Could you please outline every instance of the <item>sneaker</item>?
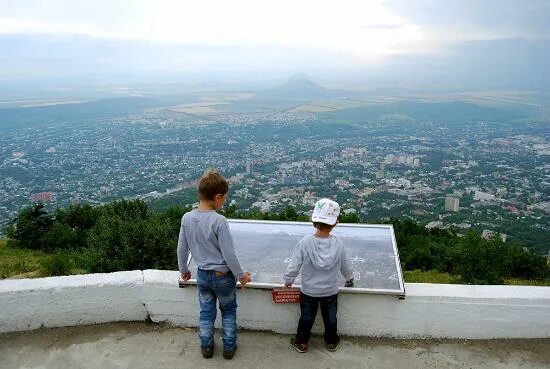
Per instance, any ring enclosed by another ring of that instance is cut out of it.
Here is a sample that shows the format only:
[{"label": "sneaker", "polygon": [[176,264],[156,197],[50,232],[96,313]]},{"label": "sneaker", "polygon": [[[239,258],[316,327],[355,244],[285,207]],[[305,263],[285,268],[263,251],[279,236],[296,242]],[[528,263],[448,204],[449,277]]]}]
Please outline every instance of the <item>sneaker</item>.
[{"label": "sneaker", "polygon": [[201,347],[201,351],[203,358],[211,358],[213,357],[214,349],[213,347]]},{"label": "sneaker", "polygon": [[333,352],[337,351],[339,348],[340,342],[340,338],[338,338],[336,342],[337,343],[331,343],[326,345],[327,350]]},{"label": "sneaker", "polygon": [[296,351],[300,353],[304,353],[307,351],[308,347],[308,345],[306,344],[302,344],[296,343],[294,338],[291,338],[290,343],[291,347],[293,347]]},{"label": "sneaker", "polygon": [[237,349],[237,347],[236,343],[233,349],[234,350],[229,351],[224,349],[223,353],[223,357],[228,360],[231,360],[233,357]]}]

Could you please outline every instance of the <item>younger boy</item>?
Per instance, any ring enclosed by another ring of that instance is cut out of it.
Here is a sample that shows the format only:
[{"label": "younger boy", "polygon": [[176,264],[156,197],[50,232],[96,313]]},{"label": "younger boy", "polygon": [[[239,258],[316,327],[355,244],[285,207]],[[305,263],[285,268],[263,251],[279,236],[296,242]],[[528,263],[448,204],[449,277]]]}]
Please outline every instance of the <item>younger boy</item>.
[{"label": "younger boy", "polygon": [[307,351],[312,327],[320,304],[325,331],[323,336],[328,351],[336,351],[339,346],[340,339],[337,333],[337,300],[339,284],[338,280],[341,273],[347,281],[346,286],[353,287],[353,274],[346,259],[343,241],[330,233],[337,223],[340,210],[338,203],[329,199],[321,199],[316,203],[312,216],[312,222],[317,231],[312,235],[306,236],[299,241],[293,252],[292,258],[284,275],[285,287],[291,287],[301,268],[302,270],[301,300],[300,304],[301,314],[295,338],[291,340],[291,346],[302,354]]},{"label": "younger boy", "polygon": [[236,293],[236,278],[240,281],[243,287],[250,281],[250,273],[243,271],[237,258],[226,218],[215,211],[223,207],[227,197],[228,189],[228,184],[224,177],[215,171],[209,171],[200,180],[198,190],[200,203],[198,208],[185,214],[182,218],[177,250],[179,269],[182,279],[186,281],[190,279],[191,275],[187,265],[188,256],[190,251],[198,267],[196,280],[199,297],[200,310],[199,321],[199,335],[202,355],[206,358],[212,358],[214,350],[214,324],[217,312],[216,301],[218,300],[222,318],[223,336],[223,357],[230,360],[233,356],[237,347],[237,335],[236,312],[237,308]]}]

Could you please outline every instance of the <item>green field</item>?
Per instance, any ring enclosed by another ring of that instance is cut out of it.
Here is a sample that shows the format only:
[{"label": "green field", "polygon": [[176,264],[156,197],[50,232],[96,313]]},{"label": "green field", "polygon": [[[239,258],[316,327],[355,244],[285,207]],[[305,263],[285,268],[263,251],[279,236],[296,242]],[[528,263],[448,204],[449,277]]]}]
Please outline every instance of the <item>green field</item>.
[{"label": "green field", "polygon": [[315,113],[349,109],[356,108],[360,108],[373,106],[378,105],[385,103],[385,101],[363,100],[341,99],[333,99],[327,100],[317,101],[301,105],[291,110],[293,112],[311,112]]}]

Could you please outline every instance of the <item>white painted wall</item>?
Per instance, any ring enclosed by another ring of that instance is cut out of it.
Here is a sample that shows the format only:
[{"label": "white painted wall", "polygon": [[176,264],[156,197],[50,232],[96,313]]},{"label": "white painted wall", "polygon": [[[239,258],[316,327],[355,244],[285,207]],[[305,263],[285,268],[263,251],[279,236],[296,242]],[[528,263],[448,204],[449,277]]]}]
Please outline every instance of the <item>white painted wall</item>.
[{"label": "white painted wall", "polygon": [[[550,287],[504,286],[476,286],[429,284],[406,284],[407,297],[403,301],[390,296],[344,293],[339,294],[339,329],[342,334],[357,336],[368,336],[460,338],[550,338]],[[166,322],[180,326],[198,326],[198,300],[195,286],[178,288],[177,281],[178,273],[171,271],[146,270],[118,273],[13,281],[8,280],[0,281],[0,332],[58,326],[128,320],[145,320],[148,314],[154,322]],[[252,286],[238,291],[238,323],[242,328],[268,330],[283,333],[294,333],[299,316],[299,306],[295,304],[272,304],[271,290],[257,289]],[[321,332],[323,327],[317,323],[313,330]]]},{"label": "white painted wall", "polygon": [[126,321],[145,320],[148,314],[141,300],[141,294],[143,290],[143,274],[140,270],[107,274],[95,274],[44,278],[38,279],[6,280],[0,280],[0,332],[6,332],[36,329],[42,327],[54,327],[100,323],[116,321]]},{"label": "white painted wall", "polygon": [[[405,287],[407,295],[405,301],[386,295],[339,293],[338,330],[343,334],[354,336],[383,336],[407,338],[417,337],[422,338],[533,338],[550,337],[550,287],[506,286],[479,286],[407,283]],[[197,290],[193,285],[182,289],[177,287],[178,272],[145,270],[144,275],[144,300],[152,320],[156,322],[167,322],[180,326],[198,326],[198,307]],[[271,290],[247,288],[238,291],[238,323],[242,328],[266,330],[282,333],[294,333],[299,319],[299,304],[272,304]],[[322,322],[319,315],[313,331],[322,332]]]}]

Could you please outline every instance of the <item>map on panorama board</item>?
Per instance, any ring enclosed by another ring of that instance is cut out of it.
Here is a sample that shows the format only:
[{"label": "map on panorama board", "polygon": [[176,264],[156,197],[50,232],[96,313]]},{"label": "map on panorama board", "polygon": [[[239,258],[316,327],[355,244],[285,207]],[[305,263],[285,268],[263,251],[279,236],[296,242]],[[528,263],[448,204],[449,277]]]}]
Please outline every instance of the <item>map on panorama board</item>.
[{"label": "map on panorama board", "polygon": [[[279,285],[284,283],[282,277],[290,260],[294,247],[301,238],[314,232],[314,228],[311,223],[291,223],[271,221],[261,222],[253,221],[229,220],[229,224],[238,257],[244,270],[251,272],[252,282]],[[340,224],[331,232],[336,236],[341,237],[344,242],[347,258],[354,273],[355,288],[382,290],[397,294],[404,293],[399,260],[396,254],[393,241],[393,229],[389,226],[372,226],[344,224]],[[300,274],[293,285],[297,286],[301,284]],[[196,270],[196,265],[192,259],[190,265],[191,270]],[[341,276],[341,286],[345,279]]]}]

